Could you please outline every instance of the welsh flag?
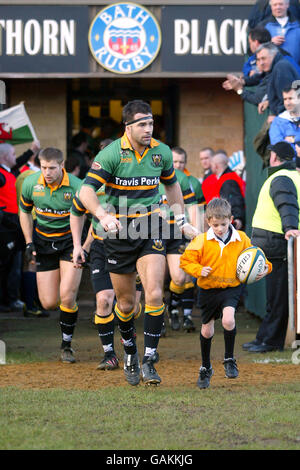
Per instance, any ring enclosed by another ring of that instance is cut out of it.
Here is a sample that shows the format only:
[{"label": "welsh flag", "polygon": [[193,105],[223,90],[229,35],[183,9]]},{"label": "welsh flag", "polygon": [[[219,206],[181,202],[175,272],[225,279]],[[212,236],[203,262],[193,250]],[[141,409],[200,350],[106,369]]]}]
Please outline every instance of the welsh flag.
[{"label": "welsh flag", "polygon": [[19,105],[12,107],[0,112],[0,143],[8,143],[12,145],[16,145],[38,140],[31,122],[27,114],[23,103],[20,103]]}]

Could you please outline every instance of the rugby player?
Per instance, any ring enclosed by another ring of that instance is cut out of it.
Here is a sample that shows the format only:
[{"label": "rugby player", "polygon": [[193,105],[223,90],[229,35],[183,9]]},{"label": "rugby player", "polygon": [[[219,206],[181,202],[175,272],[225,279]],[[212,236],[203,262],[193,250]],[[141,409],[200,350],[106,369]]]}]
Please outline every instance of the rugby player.
[{"label": "rugby player", "polygon": [[[61,360],[65,363],[75,363],[75,358],[71,343],[78,316],[78,307],[76,300],[78,289],[80,284],[82,271],[74,269],[72,260],[73,246],[70,224],[70,210],[74,196],[81,182],[77,177],[66,172],[64,165],[63,153],[58,149],[50,147],[41,150],[39,156],[41,171],[28,176],[24,181],[20,201],[20,221],[26,244],[25,257],[36,265],[38,293],[42,306],[47,310],[54,310],[59,304],[60,312],[60,324],[62,337],[61,350]],[[36,224],[34,227],[32,213],[34,207],[36,215]]]},{"label": "rugby player", "polygon": [[[165,269],[165,242],[163,236],[163,220],[160,216],[158,187],[160,181],[165,184],[167,197],[170,206],[174,206],[175,218],[179,227],[191,239],[198,233],[186,221],[184,213],[184,204],[181,190],[176,178],[172,160],[172,152],[168,146],[152,138],[153,128],[153,117],[150,105],[140,100],[135,100],[128,103],[123,109],[123,119],[125,127],[124,135],[105,148],[97,155],[80,191],[79,197],[85,208],[99,220],[107,235],[103,240],[106,258],[106,265],[109,272],[116,297],[115,313],[118,318],[120,331],[124,347],[124,375],[130,385],[139,385],[141,371],[144,384],[159,384],[161,380],[154,366],[158,359],[157,349],[163,323],[164,313],[163,293]],[[144,351],[141,369],[134,333],[134,322],[136,282],[136,270],[141,278],[145,296],[144,335]],[[96,190],[104,183],[108,206],[104,209],[97,198]]]}]

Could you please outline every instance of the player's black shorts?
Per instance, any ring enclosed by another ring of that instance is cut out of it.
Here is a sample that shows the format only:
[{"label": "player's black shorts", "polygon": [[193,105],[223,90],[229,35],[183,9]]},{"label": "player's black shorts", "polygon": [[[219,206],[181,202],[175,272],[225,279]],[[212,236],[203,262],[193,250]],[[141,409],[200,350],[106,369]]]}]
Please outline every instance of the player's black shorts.
[{"label": "player's black shorts", "polygon": [[221,317],[223,309],[228,306],[232,307],[236,309],[243,291],[243,285],[240,285],[236,287],[219,288],[207,289],[203,289],[199,287],[198,300],[198,306],[201,310],[201,315],[202,323],[205,324],[213,319],[217,319]]},{"label": "player's black shorts", "polygon": [[[94,292],[96,294],[101,291],[113,289],[109,273],[106,268],[106,258],[105,254],[103,241],[95,239],[92,243],[90,251],[90,266],[91,280]],[[136,287],[136,291],[142,291],[142,284],[137,274]]]},{"label": "player's black shorts", "polygon": [[[104,244],[106,259],[106,267],[109,272],[122,274],[131,273],[136,271],[136,263],[139,258],[149,254],[155,254],[166,255],[165,241],[163,238],[163,226],[165,222],[160,216],[156,215],[153,217],[140,217],[144,220],[131,219],[121,220],[122,228],[120,232],[115,234],[114,238],[104,238]],[[140,223],[140,237],[138,228]],[[149,238],[145,238],[148,233]]]},{"label": "player's black shorts", "polygon": [[188,241],[182,234],[176,223],[175,224],[171,224],[169,225],[170,229],[170,234],[169,238],[166,239],[166,254],[177,254],[182,255],[184,251]]},{"label": "player's black shorts", "polygon": [[73,262],[72,258],[73,256],[73,242],[71,237],[63,240],[50,241],[41,239],[40,237],[36,236],[34,242],[37,254],[36,257],[36,266],[37,272],[41,272],[54,270],[59,269],[60,265],[60,260],[71,262]]}]

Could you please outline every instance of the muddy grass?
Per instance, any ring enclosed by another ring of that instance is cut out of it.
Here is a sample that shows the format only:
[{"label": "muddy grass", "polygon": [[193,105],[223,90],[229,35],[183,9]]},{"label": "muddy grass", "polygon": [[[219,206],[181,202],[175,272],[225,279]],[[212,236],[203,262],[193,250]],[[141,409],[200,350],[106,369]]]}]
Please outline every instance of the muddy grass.
[{"label": "muddy grass", "polygon": [[[52,312],[49,319],[25,319],[20,315],[0,315],[0,339],[5,341],[7,348],[7,364],[0,367],[0,387],[14,386],[29,389],[42,389],[53,388],[87,390],[97,390],[105,387],[126,385],[122,369],[123,352],[119,333],[116,329],[115,340],[116,351],[120,361],[120,369],[113,371],[97,371],[96,368],[102,355],[99,338],[92,322],[93,305],[81,305],[79,320],[74,337],[73,346],[76,351],[77,364],[63,364],[59,362],[59,349],[60,335],[58,323],[58,312]],[[236,388],[248,386],[259,386],[280,383],[300,383],[299,366],[291,363],[291,355],[293,351],[273,352],[266,355],[251,354],[242,350],[242,343],[254,338],[260,321],[241,309],[237,315],[237,326],[238,332],[235,351],[240,374],[238,379],[230,380],[225,378],[222,362],[224,345],[221,324],[217,323],[212,348],[212,363],[215,372],[210,385],[219,388]],[[168,328],[166,338],[161,338],[159,346],[160,362],[156,365],[162,380],[161,388],[182,387],[180,386],[195,388],[199,368],[201,364],[199,342],[200,320],[199,312],[194,310],[194,319],[197,331],[189,334],[183,331],[175,332]],[[137,322],[137,342],[140,355],[143,349],[143,317]],[[27,356],[34,354],[35,360],[28,362]]]}]

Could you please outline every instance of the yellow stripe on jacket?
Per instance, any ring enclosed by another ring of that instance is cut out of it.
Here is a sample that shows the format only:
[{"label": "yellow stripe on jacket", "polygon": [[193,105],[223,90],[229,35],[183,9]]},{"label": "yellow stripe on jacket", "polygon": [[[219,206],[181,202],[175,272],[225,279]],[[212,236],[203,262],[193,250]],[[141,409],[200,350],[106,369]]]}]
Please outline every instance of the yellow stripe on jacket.
[{"label": "yellow stripe on jacket", "polygon": [[[252,245],[248,236],[243,231],[237,231],[240,236],[240,240],[231,241],[222,249],[217,240],[213,239],[207,240],[207,232],[199,235],[189,244],[180,259],[180,267],[187,273],[196,278],[198,286],[204,289],[234,287],[239,285],[240,283],[236,276],[236,267],[238,257],[242,251]],[[211,273],[206,277],[201,276],[202,268],[209,265],[212,269]],[[270,273],[272,269],[272,265],[267,261]]]}]

